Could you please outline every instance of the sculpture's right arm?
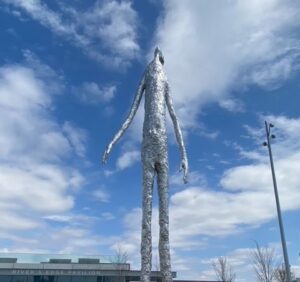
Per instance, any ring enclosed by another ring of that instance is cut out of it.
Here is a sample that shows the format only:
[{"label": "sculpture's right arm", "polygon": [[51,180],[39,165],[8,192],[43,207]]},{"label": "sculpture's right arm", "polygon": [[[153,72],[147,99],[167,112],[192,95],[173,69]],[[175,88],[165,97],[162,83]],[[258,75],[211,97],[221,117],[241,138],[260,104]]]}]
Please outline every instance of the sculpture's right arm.
[{"label": "sculpture's right arm", "polygon": [[106,163],[108,156],[110,153],[115,143],[117,143],[131,123],[136,113],[140,103],[143,93],[145,89],[145,77],[144,75],[140,83],[133,102],[130,112],[119,131],[116,133],[112,140],[106,148],[106,149],[103,155],[102,162]]}]

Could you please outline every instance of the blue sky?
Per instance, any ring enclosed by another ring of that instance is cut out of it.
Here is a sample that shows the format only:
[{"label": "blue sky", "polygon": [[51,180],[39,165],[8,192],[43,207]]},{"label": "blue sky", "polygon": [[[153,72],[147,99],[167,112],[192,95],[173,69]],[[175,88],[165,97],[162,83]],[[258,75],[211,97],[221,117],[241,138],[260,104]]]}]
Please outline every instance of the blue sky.
[{"label": "blue sky", "polygon": [[[278,264],[282,259],[279,233],[267,151],[261,145],[264,140],[264,120],[272,121],[277,138],[273,145],[274,157],[290,261],[293,271],[300,276],[299,244],[300,181],[298,177],[300,166],[299,60],[300,52],[300,4],[295,1],[268,0],[264,1],[182,1],[178,0],[118,1],[73,1],[3,0],[0,5],[0,166],[0,250],[4,252],[36,252],[78,254],[112,254],[119,249],[127,253],[134,268],[139,268],[141,185],[140,148],[143,111],[142,104],[133,123],[119,144],[114,148],[107,164],[103,167],[100,162],[103,151],[126,117],[139,81],[146,65],[152,57],[154,46],[159,45],[164,53],[166,71],[172,90],[172,96],[185,138],[189,158],[190,172],[189,183],[184,185],[179,171],[180,157],[170,120],[169,126],[170,194],[171,243],[173,268],[180,278],[199,279],[214,279],[211,261],[219,256],[227,256],[235,270],[239,281],[251,281],[253,273],[250,262],[255,239],[260,245],[275,248]],[[153,230],[154,264],[157,260],[157,196],[155,191],[154,199]]]}]

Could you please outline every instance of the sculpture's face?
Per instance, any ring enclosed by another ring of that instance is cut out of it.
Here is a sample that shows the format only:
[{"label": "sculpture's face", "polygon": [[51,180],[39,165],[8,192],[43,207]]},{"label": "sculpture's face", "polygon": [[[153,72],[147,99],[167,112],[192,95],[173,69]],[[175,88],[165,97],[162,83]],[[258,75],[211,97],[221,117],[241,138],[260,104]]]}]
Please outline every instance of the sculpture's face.
[{"label": "sculpture's face", "polygon": [[157,47],[156,48],[154,52],[154,57],[156,58],[158,55],[159,60],[162,65],[164,64],[164,57],[161,50]]}]

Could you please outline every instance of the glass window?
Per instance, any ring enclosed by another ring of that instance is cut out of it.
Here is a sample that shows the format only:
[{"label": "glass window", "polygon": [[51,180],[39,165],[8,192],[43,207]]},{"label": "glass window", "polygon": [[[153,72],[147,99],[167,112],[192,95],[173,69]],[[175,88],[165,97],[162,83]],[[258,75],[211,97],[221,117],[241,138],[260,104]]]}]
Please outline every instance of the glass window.
[{"label": "glass window", "polygon": [[123,276],[111,276],[110,278],[110,282],[125,282],[125,277]]},{"label": "glass window", "polygon": [[28,280],[28,282],[43,282],[43,276],[30,276]]},{"label": "glass window", "polygon": [[123,282],[125,281],[125,277],[123,276],[100,276],[99,275],[98,280],[97,282]]},{"label": "glass window", "polygon": [[13,276],[12,282],[27,282],[28,278],[27,280],[27,275],[25,276],[26,275],[22,275],[20,276]]},{"label": "glass window", "polygon": [[103,276],[102,279],[103,277],[102,282],[111,282],[110,276]]},{"label": "glass window", "polygon": [[83,276],[72,276],[72,280],[70,281],[75,282],[85,282],[85,277]]},{"label": "glass window", "polygon": [[55,276],[43,276],[41,282],[55,282]]},{"label": "glass window", "polygon": [[58,282],[71,282],[71,276],[56,276],[56,279],[53,281]]},{"label": "glass window", "polygon": [[12,276],[10,275],[0,275],[0,281],[3,282],[11,282],[12,280]]},{"label": "glass window", "polygon": [[97,282],[97,277],[95,276],[86,276],[86,278],[85,282]]},{"label": "glass window", "polygon": [[34,282],[34,276],[29,275],[28,277],[28,281],[26,282]]},{"label": "glass window", "polygon": [[26,282],[55,282],[55,276],[44,276],[36,275],[34,276],[28,276],[28,281]]}]

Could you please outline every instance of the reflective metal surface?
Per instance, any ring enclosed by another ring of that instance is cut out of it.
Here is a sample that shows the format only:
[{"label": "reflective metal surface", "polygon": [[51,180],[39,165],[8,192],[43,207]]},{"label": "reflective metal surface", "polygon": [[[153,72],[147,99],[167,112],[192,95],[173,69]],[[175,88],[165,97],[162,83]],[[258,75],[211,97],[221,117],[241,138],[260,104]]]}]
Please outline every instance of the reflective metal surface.
[{"label": "reflective metal surface", "polygon": [[169,86],[163,67],[164,59],[160,50],[155,48],[154,58],[147,67],[139,86],[131,109],[129,114],[122,126],[106,149],[103,156],[103,162],[105,163],[113,146],[122,136],[131,123],[140,103],[143,94],[145,91],[145,114],[143,128],[142,159],[143,171],[143,204],[142,227],[141,255],[142,259],[141,268],[141,282],[150,282],[152,251],[151,223],[152,211],[152,205],[153,183],[156,174],[157,178],[159,201],[159,223],[160,227],[159,242],[159,246],[160,268],[164,282],[172,282],[169,237],[168,186],[168,154],[166,124],[166,105],[170,114],[173,123],[177,141],[181,152],[181,168],[183,171],[183,182],[187,182],[188,165],[187,156],[181,130],[172,103],[170,95]]}]

